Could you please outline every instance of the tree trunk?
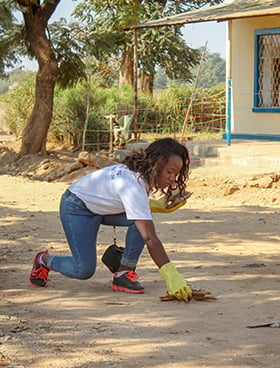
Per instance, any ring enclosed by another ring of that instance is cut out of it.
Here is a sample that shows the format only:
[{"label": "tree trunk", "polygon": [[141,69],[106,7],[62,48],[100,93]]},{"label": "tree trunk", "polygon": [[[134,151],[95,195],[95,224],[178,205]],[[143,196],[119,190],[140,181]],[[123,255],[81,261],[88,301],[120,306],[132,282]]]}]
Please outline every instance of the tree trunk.
[{"label": "tree trunk", "polygon": [[48,20],[54,11],[60,0],[56,0],[52,3],[45,3],[45,6],[35,8],[23,13],[25,23],[27,40],[30,44],[31,49],[37,60],[39,65],[39,69],[36,76],[36,80],[35,103],[30,117],[24,129],[23,134],[21,148],[19,155],[22,156],[30,154],[40,153],[46,155],[46,146],[48,130],[51,122],[53,111],[53,101],[55,84],[59,73],[58,65],[52,47],[50,40],[46,37],[47,24]]},{"label": "tree trunk", "polygon": [[145,74],[141,74],[140,81],[140,89],[143,93],[152,95],[153,94],[154,78],[154,74],[149,75]]},{"label": "tree trunk", "polygon": [[121,60],[120,71],[119,80],[119,84],[126,83],[127,83],[133,87],[134,83],[134,67],[133,56],[132,50],[127,50],[122,53]]}]

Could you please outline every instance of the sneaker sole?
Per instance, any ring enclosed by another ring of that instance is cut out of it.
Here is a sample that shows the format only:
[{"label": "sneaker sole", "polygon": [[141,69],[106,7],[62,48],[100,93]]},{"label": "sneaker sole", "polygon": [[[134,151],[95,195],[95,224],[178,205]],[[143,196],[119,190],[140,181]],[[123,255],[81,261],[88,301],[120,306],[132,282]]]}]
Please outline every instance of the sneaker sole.
[{"label": "sneaker sole", "polygon": [[30,285],[33,287],[39,288],[46,287],[47,287],[47,283],[46,283],[43,285],[39,285],[33,284],[30,278],[28,280]]},{"label": "sneaker sole", "polygon": [[[37,285],[32,283],[31,274],[33,270],[33,268],[28,278],[29,284],[33,287],[39,288],[46,287],[47,285],[47,283],[46,283],[43,285]],[[38,252],[34,255],[33,260],[33,266],[34,264],[38,254],[43,252]],[[36,280],[35,278],[34,282]]]},{"label": "sneaker sole", "polygon": [[129,293],[137,294],[141,294],[145,292],[144,289],[138,290],[134,290],[123,287],[122,286],[112,285],[112,290],[115,291],[119,291]]}]

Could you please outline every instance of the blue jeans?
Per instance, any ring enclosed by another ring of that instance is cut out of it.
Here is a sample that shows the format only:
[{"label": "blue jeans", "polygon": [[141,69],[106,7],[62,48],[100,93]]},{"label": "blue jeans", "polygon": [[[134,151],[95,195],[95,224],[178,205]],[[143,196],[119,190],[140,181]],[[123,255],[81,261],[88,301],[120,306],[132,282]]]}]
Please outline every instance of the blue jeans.
[{"label": "blue jeans", "polygon": [[73,256],[50,256],[48,263],[48,267],[52,270],[59,272],[64,275],[72,278],[83,279],[88,279],[95,273],[96,267],[96,241],[99,228],[101,224],[113,226],[124,226],[128,227],[125,243],[125,248],[123,256],[121,260],[121,264],[131,267],[136,267],[137,263],[145,244],[140,233],[132,220],[127,220],[125,213],[110,215],[99,215],[91,212],[86,206],[82,200],[68,190],[66,190],[61,199],[60,208],[60,216],[64,230],[72,255]]}]

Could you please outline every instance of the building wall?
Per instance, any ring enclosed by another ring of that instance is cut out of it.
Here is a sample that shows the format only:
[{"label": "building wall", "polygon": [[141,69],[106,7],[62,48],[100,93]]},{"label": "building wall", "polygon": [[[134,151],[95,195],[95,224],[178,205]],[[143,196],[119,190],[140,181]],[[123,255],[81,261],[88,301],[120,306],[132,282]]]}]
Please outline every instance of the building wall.
[{"label": "building wall", "polygon": [[[255,29],[270,28],[279,27],[280,22],[280,18],[275,16],[266,16],[249,19],[240,19],[232,21],[231,35],[232,59],[232,93],[231,116],[231,132],[238,134],[280,134],[280,113],[262,113],[252,112],[253,105],[254,89],[254,33]],[[226,61],[229,63],[229,56]]]}]

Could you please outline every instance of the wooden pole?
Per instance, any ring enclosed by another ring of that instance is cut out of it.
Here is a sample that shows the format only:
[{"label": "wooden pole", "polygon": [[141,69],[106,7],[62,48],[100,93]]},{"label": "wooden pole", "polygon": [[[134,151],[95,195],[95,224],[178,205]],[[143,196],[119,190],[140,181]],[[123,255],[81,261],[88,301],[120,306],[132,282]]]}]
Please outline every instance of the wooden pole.
[{"label": "wooden pole", "polygon": [[110,138],[109,153],[112,153],[113,151],[113,119],[111,115],[109,118],[109,124],[110,134]]},{"label": "wooden pole", "polygon": [[138,113],[139,115],[138,106],[138,57],[138,30],[134,28],[134,119],[133,126],[135,139],[138,140],[139,129],[138,124]]},{"label": "wooden pole", "polygon": [[89,119],[90,105],[91,86],[91,77],[90,73],[87,77],[88,86],[87,91],[87,99],[86,112],[86,116],[83,130],[82,141],[82,151],[84,151],[85,150],[86,138],[87,131]]},{"label": "wooden pole", "polygon": [[206,40],[205,46],[203,52],[201,56],[200,62],[196,78],[193,90],[187,111],[184,121],[183,129],[182,130],[180,142],[183,143],[185,139],[185,133],[188,122],[190,112],[195,95],[195,93],[197,86],[199,78],[201,71],[202,65],[206,51],[207,46],[208,42]]}]

